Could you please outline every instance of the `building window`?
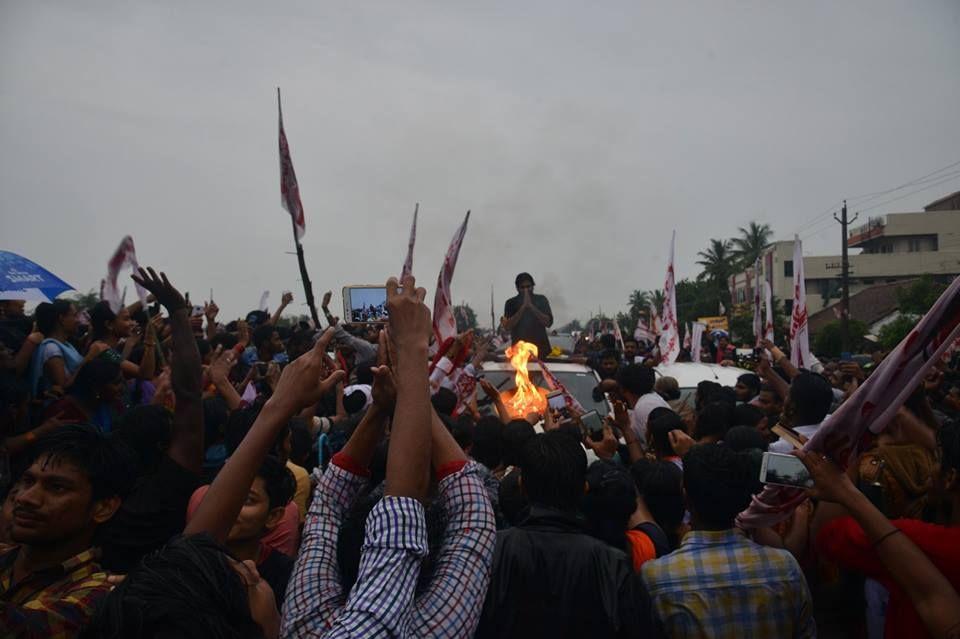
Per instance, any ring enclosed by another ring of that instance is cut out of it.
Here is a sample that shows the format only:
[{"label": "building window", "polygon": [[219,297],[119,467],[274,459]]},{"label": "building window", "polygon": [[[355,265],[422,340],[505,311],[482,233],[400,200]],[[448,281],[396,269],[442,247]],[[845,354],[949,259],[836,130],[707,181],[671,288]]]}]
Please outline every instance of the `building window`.
[{"label": "building window", "polygon": [[793,277],[793,260],[784,260],[784,277]]}]

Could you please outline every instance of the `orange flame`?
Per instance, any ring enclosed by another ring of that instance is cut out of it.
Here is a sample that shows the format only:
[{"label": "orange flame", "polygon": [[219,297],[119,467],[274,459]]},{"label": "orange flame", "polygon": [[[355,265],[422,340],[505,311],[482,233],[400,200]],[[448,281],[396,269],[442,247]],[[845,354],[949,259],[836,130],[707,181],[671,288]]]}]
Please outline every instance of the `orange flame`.
[{"label": "orange flame", "polygon": [[510,409],[516,417],[523,418],[532,412],[543,413],[547,406],[547,391],[537,386],[531,382],[527,365],[530,357],[538,356],[538,347],[534,344],[523,341],[518,342],[506,350],[506,354],[516,372],[515,377],[515,384],[516,388],[511,395],[504,393],[504,402]]}]

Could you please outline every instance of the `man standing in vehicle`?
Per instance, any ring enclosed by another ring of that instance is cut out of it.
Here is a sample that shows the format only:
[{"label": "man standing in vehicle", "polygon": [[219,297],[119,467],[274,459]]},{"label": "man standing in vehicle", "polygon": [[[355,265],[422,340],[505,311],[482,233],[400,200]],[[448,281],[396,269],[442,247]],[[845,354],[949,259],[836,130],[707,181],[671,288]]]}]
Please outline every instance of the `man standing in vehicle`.
[{"label": "man standing in vehicle", "polygon": [[545,358],[549,355],[551,348],[546,329],[552,325],[553,321],[552,313],[547,297],[533,293],[535,282],[530,274],[524,272],[516,276],[515,283],[518,295],[506,301],[504,312],[504,327],[511,332],[511,343],[515,344],[521,340],[535,344],[538,348],[538,357]]}]

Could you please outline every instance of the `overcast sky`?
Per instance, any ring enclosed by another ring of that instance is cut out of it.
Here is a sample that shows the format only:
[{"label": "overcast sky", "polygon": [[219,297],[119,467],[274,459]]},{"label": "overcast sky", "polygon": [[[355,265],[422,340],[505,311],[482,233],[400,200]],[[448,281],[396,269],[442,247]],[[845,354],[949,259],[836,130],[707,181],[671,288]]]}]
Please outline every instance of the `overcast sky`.
[{"label": "overcast sky", "polygon": [[[83,291],[98,286],[109,256],[126,233],[134,237],[141,262],[161,267],[197,301],[212,288],[226,320],[256,307],[262,290],[271,289],[271,309],[284,289],[293,289],[304,313],[289,218],[280,207],[275,86],[283,89],[285,123],[306,211],[304,247],[317,295],[334,288],[337,310],[343,284],[380,283],[401,269],[414,202],[420,201],[420,228],[413,270],[431,298],[446,246],[467,209],[473,211],[452,288],[488,324],[490,286],[495,286],[498,317],[518,271],[531,271],[560,321],[624,309],[631,290],[662,287],[670,231],[677,228],[677,277],[696,276],[696,251],[754,219],[771,224],[780,240],[804,234],[806,254],[838,253],[840,230],[821,215],[842,198],[884,190],[960,160],[960,3],[955,0],[828,2],[316,2],[142,2],[0,0],[0,247],[28,256]],[[955,179],[864,214],[911,210],[960,187]]]}]

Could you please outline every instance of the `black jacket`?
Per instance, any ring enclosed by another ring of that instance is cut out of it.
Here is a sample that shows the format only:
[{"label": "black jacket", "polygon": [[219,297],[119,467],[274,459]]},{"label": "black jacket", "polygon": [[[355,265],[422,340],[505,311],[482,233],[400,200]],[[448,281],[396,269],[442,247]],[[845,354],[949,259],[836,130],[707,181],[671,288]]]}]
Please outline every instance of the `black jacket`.
[{"label": "black jacket", "polygon": [[532,506],[528,517],[516,527],[498,533],[491,580],[477,634],[477,638],[538,637],[563,638],[652,637],[650,602],[645,589],[624,553],[587,534],[582,524],[569,515],[547,508]]}]

